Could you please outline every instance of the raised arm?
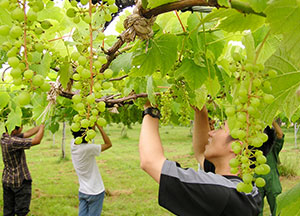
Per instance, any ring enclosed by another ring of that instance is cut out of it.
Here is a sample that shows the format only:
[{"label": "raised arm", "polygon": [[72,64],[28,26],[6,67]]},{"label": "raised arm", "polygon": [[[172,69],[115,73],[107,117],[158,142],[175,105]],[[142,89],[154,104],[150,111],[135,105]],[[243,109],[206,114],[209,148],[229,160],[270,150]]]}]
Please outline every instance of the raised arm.
[{"label": "raised arm", "polygon": [[37,126],[28,130],[29,131],[24,132],[23,135],[24,138],[28,138],[36,134],[39,130],[41,126],[42,125],[38,126]]},{"label": "raised arm", "polygon": [[[141,168],[151,176],[156,182],[160,183],[160,177],[163,164],[166,159],[164,153],[161,141],[159,134],[159,120],[150,116],[151,115],[145,115],[143,119],[140,135],[139,146],[140,160],[140,164]],[[149,103],[144,106],[145,109],[151,105]]]},{"label": "raised arm", "polygon": [[38,131],[37,130],[36,135],[32,140],[32,146],[40,144],[41,141],[44,135],[44,127],[46,127],[42,124],[41,126],[40,124]]},{"label": "raised arm", "polygon": [[102,152],[110,148],[111,146],[112,148],[112,144],[110,139],[105,132],[102,127],[100,127],[96,122],[96,125],[100,132],[104,142],[105,143],[101,145],[101,152]]},{"label": "raised arm", "polygon": [[273,121],[272,125],[275,131],[276,135],[278,139],[282,139],[283,137],[283,133],[281,128],[276,121]]},{"label": "raised arm", "polygon": [[202,168],[204,167],[204,157],[205,145],[208,144],[208,137],[209,139],[208,133],[210,129],[209,128],[208,113],[205,105],[200,111],[199,109],[193,107],[195,111],[194,123],[193,138],[193,148],[196,159]]}]

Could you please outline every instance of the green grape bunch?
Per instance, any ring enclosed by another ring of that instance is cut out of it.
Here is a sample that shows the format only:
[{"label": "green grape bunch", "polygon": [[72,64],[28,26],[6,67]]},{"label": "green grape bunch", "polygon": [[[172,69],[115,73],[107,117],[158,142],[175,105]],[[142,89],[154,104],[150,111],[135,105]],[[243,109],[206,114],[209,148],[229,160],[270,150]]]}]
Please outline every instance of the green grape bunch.
[{"label": "green grape bunch", "polygon": [[167,125],[170,121],[171,116],[172,112],[172,100],[173,102],[172,89],[170,88],[168,88],[167,91],[161,93],[160,98],[160,105],[161,119],[162,125]]},{"label": "green grape bunch", "polygon": [[237,156],[230,161],[231,173],[239,175],[243,181],[237,185],[237,190],[248,193],[251,192],[253,187],[252,182],[254,182],[259,187],[263,187],[265,183],[264,179],[259,177],[255,178],[255,174],[259,175],[263,175],[268,173],[270,169],[266,162],[266,158],[261,151],[256,149],[257,148],[267,141],[268,137],[263,131],[266,125],[261,119],[262,115],[261,109],[264,104],[271,104],[274,100],[274,96],[270,93],[272,88],[268,79],[276,77],[277,73],[275,70],[270,70],[266,73],[264,66],[260,64],[254,64],[244,59],[240,53],[235,52],[232,56],[233,62],[229,67],[235,79],[233,85],[233,98],[231,103],[226,104],[225,112],[227,116],[231,135],[236,141],[232,143],[232,150]]}]

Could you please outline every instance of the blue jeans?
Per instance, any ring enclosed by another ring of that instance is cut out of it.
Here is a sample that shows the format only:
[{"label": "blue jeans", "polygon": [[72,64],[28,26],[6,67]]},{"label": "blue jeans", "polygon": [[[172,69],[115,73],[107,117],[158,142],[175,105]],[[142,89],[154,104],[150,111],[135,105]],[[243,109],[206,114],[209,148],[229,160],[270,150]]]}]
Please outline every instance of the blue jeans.
[{"label": "blue jeans", "polygon": [[100,216],[102,211],[103,203],[105,192],[104,190],[103,192],[97,195],[89,195],[79,192],[79,216]]}]

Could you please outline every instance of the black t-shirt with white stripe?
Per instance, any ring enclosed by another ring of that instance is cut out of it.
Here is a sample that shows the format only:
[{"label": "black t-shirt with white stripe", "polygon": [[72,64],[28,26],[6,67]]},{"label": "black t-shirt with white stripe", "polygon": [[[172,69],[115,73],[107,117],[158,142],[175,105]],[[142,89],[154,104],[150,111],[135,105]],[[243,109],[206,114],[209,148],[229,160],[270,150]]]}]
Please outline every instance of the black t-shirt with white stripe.
[{"label": "black t-shirt with white stripe", "polygon": [[233,176],[223,176],[209,172],[209,174],[201,170],[197,172],[191,168],[187,169],[181,168],[179,164],[173,161],[166,160],[163,166],[160,180],[159,197],[159,203],[160,205],[176,215],[185,216],[255,216],[259,214],[260,209],[261,199],[257,188],[254,186],[252,192],[247,194],[238,192],[236,189],[237,184],[242,181],[239,177]]}]

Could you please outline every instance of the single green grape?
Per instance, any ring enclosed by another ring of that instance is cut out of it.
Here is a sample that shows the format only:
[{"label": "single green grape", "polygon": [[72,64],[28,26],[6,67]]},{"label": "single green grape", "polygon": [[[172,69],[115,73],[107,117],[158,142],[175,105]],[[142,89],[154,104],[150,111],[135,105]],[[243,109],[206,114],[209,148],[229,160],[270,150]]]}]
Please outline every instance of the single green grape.
[{"label": "single green grape", "polygon": [[85,79],[87,79],[91,77],[91,75],[90,70],[86,69],[84,69],[80,74],[81,77]]},{"label": "single green grape", "polygon": [[82,137],[77,137],[75,140],[75,144],[79,145],[80,144],[82,143],[83,139]]},{"label": "single green grape", "polygon": [[266,163],[267,160],[265,156],[261,155],[257,157],[256,160],[259,164],[263,164]]},{"label": "single green grape", "polygon": [[90,140],[94,138],[95,138],[96,134],[95,130],[91,129],[87,131],[87,136]]},{"label": "single green grape", "polygon": [[86,64],[87,60],[88,59],[84,56],[80,55],[78,59],[78,63],[83,66]]},{"label": "single green grape", "polygon": [[242,59],[242,57],[240,53],[234,52],[232,55],[233,60],[236,62],[240,62]]},{"label": "single green grape", "polygon": [[229,163],[229,164],[231,168],[235,168],[239,166],[239,164],[240,164],[238,159],[236,158],[232,158]]},{"label": "single green grape", "polygon": [[32,84],[37,87],[41,86],[44,82],[44,77],[41,75],[38,74],[34,76],[32,80]]},{"label": "single green grape", "polygon": [[71,126],[71,130],[75,132],[78,132],[80,129],[80,124],[78,123],[72,123]]},{"label": "single green grape", "polygon": [[83,17],[83,21],[88,24],[92,23],[91,22],[91,16],[90,18],[89,14],[88,14]]},{"label": "single green grape", "polygon": [[[81,55],[79,52],[75,51],[73,53],[72,51],[71,58],[72,60],[77,61]],[[78,72],[78,67],[77,70]],[[80,66],[79,65],[79,67],[80,67]]]},{"label": "single green grape", "polygon": [[110,79],[112,77],[113,73],[114,72],[110,69],[106,69],[104,72],[104,78],[106,79]]},{"label": "single green grape", "polygon": [[44,82],[40,87],[44,93],[45,92],[46,92],[50,91],[51,87],[51,86],[48,82]]},{"label": "single green grape", "polygon": [[107,123],[105,119],[101,117],[99,119],[98,117],[97,124],[102,127],[106,125]]},{"label": "single green grape", "polygon": [[[97,36],[97,39],[101,41],[105,39],[105,34],[103,32],[99,32]],[[105,59],[106,59],[106,58],[105,57]]]},{"label": "single green grape", "polygon": [[20,106],[24,106],[30,103],[31,99],[31,95],[27,92],[22,92],[18,95],[17,100]]},{"label": "single green grape", "polygon": [[275,98],[273,95],[269,94],[264,94],[263,99],[264,99],[264,103],[265,102],[268,104],[270,104],[274,102]]},{"label": "single green grape", "polygon": [[115,13],[118,12],[118,7],[114,4],[110,5],[109,4],[108,8],[111,13]]},{"label": "single green grape", "polygon": [[104,112],[106,108],[106,103],[104,101],[100,101],[97,105],[97,107],[99,111],[100,112]]},{"label": "single green grape", "polygon": [[81,17],[77,16],[73,18],[73,22],[76,24],[78,24],[80,22],[80,18]]},{"label": "single green grape", "polygon": [[69,8],[66,13],[66,15],[70,18],[74,18],[75,17],[77,12],[76,11],[74,8]]},{"label": "single green grape", "polygon": [[24,21],[24,13],[21,8],[18,7],[11,12],[11,18],[20,22]]},{"label": "single green grape", "polygon": [[89,94],[91,95],[88,95],[86,99],[89,104],[92,105],[94,102],[95,104],[95,95],[93,94]]},{"label": "single green grape", "polygon": [[111,14],[108,14],[108,13],[104,15],[104,18],[106,22],[110,22],[112,19],[112,18]]},{"label": "single green grape", "polygon": [[43,20],[41,23],[41,27],[46,30],[48,29],[52,26],[51,22],[47,20]]},{"label": "single green grape", "polygon": [[85,110],[85,107],[83,103],[77,103],[76,105],[76,109],[77,111],[81,111]]},{"label": "single green grape", "polygon": [[82,97],[80,95],[76,94],[72,96],[72,100],[74,104],[75,103],[76,104],[81,102],[82,101]]},{"label": "single green grape", "polygon": [[18,26],[14,26],[10,29],[9,33],[10,37],[14,38],[15,39],[21,36],[23,32],[22,28]]},{"label": "single green grape", "polygon": [[90,0],[80,0],[80,1],[82,5],[86,5],[89,1]]},{"label": "single green grape", "polygon": [[37,20],[37,16],[36,12],[35,12],[31,9],[29,9],[27,13],[27,18],[28,20],[33,22]]},{"label": "single green grape", "polygon": [[246,174],[243,174],[242,180],[243,178],[244,183],[248,184],[252,182],[253,178],[254,177],[250,174],[248,173],[244,173]]},{"label": "single green grape", "polygon": [[83,121],[82,119],[80,123],[82,128],[88,128],[90,124],[90,121],[87,119],[83,119]]},{"label": "single green grape", "polygon": [[104,56],[99,56],[98,58],[98,62],[99,60],[102,64],[106,64],[107,62],[107,58]]},{"label": "single green grape", "polygon": [[10,29],[8,25],[1,25],[0,28],[0,35],[5,36],[9,34]]},{"label": "single green grape", "polygon": [[25,71],[24,74],[24,78],[27,79],[32,79],[33,75],[34,75],[34,71],[33,71],[29,69]]},{"label": "single green grape", "polygon": [[264,179],[260,177],[258,177],[255,181],[256,186],[259,187],[264,187],[266,183]]},{"label": "single green grape", "polygon": [[8,63],[12,68],[16,68],[18,65],[20,61],[19,60],[17,57],[11,57],[9,58],[8,59]]}]

